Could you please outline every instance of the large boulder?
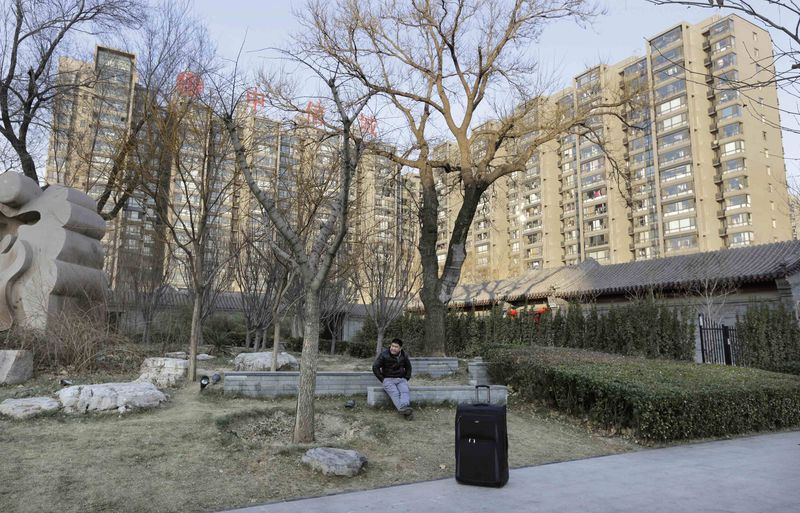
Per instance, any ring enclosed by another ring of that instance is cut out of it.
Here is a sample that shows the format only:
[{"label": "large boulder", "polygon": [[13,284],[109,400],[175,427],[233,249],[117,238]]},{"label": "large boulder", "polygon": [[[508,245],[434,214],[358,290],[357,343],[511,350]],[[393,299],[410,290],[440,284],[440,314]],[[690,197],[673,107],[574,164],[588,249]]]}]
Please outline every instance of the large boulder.
[{"label": "large boulder", "polygon": [[42,413],[58,410],[61,406],[60,402],[50,397],[31,397],[33,398],[12,399],[8,399],[0,403],[0,414],[6,415],[18,419],[23,419],[35,416]]},{"label": "large boulder", "polygon": [[324,448],[314,448],[307,451],[302,458],[302,463],[309,465],[312,469],[320,471],[325,475],[332,475],[352,477],[359,473],[363,466],[367,464],[367,457],[357,451],[334,448],[322,447]]},{"label": "large boulder", "polygon": [[165,354],[165,357],[170,358],[186,359],[188,358],[188,354],[186,352],[182,351],[177,351],[179,352],[169,352]]},{"label": "large boulder", "polygon": [[[267,371],[271,370],[272,362],[272,351],[267,352],[243,353],[236,356],[234,360],[234,370],[239,371]],[[277,370],[284,371],[299,370],[299,364],[296,358],[285,352],[280,352],[278,355]]]},{"label": "large boulder", "polygon": [[106,384],[84,385],[70,386],[59,391],[58,397],[66,413],[79,413],[113,411],[125,412],[131,409],[144,409],[158,406],[168,398],[151,383],[108,383]]},{"label": "large boulder", "polygon": [[31,351],[23,350],[0,350],[0,384],[7,384],[11,385],[23,383],[33,377],[33,355]]},{"label": "large boulder", "polygon": [[188,360],[176,358],[158,358],[154,357],[145,359],[140,368],[140,375],[136,382],[146,382],[154,384],[159,388],[174,387],[187,378],[190,363]]}]

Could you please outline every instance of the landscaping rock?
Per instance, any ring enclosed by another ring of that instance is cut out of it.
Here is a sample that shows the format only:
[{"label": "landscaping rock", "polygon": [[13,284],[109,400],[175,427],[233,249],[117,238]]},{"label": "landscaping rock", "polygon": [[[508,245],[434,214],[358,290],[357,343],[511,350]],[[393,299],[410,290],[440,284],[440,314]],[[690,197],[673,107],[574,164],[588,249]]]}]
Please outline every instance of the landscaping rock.
[{"label": "landscaping rock", "polygon": [[140,368],[141,375],[135,382],[145,382],[152,383],[160,388],[173,387],[185,380],[188,375],[189,365],[190,361],[176,358],[146,358]]},{"label": "landscaping rock", "polygon": [[196,359],[199,361],[205,361],[213,359],[213,357],[205,353],[201,353],[196,356]]},{"label": "landscaping rock", "polygon": [[61,406],[60,402],[50,397],[31,397],[33,398],[12,399],[8,399],[0,403],[0,414],[6,415],[18,419],[24,419],[32,417],[42,413],[58,410]]},{"label": "landscaping rock", "polygon": [[178,352],[173,352],[167,353],[166,352],[165,357],[170,358],[187,359],[189,355],[185,352],[181,351]]},{"label": "landscaping rock", "polygon": [[11,385],[23,383],[33,377],[33,355],[31,351],[23,350],[0,350],[0,384],[7,384]]},{"label": "landscaping rock", "polygon": [[106,384],[84,385],[72,386],[61,390],[58,394],[59,399],[66,413],[79,413],[113,411],[126,411],[132,409],[141,409],[157,407],[168,398],[151,383],[108,383]]},{"label": "landscaping rock", "polygon": [[307,451],[302,458],[302,463],[309,465],[312,469],[320,471],[325,475],[335,475],[352,477],[359,473],[362,468],[367,462],[367,457],[355,450],[349,450],[324,447],[322,448],[314,448]]},{"label": "landscaping rock", "polygon": [[[239,371],[266,371],[271,370],[272,362],[272,351],[267,352],[247,353],[242,353],[236,356],[234,360],[234,370]],[[285,352],[278,353],[277,370],[286,371],[295,370],[299,370],[299,364],[295,357]]]}]

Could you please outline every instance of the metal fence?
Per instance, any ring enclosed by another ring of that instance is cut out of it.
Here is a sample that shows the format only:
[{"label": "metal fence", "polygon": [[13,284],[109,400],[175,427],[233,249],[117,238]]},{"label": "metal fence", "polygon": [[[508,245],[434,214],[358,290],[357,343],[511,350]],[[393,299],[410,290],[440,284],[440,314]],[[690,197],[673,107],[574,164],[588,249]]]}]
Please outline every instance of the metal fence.
[{"label": "metal fence", "polygon": [[704,363],[712,363],[730,365],[737,365],[739,350],[736,333],[736,328],[706,320],[701,313],[698,320],[700,338],[702,361]]}]

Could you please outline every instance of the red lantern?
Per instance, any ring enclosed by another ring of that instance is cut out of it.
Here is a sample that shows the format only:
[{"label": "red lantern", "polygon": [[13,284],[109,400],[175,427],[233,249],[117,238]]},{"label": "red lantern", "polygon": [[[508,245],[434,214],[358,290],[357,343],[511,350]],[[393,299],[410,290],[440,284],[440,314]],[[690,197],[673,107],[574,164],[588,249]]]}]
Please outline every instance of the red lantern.
[{"label": "red lantern", "polygon": [[512,308],[513,309],[510,309],[508,313],[509,313],[510,316],[515,318],[518,314],[518,312],[516,309]]}]

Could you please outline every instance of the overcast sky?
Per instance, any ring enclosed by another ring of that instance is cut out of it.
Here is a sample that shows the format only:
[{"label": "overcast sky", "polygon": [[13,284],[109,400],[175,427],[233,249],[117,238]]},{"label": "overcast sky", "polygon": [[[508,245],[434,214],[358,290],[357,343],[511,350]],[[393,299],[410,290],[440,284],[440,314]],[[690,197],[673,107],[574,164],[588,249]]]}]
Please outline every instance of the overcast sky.
[{"label": "overcast sky", "polygon": [[[598,18],[592,26],[585,29],[566,21],[554,23],[545,30],[540,44],[534,49],[543,63],[558,72],[564,86],[569,85],[571,78],[585,69],[601,62],[615,63],[633,55],[644,55],[647,39],[683,21],[696,23],[716,14],[716,10],[687,8],[678,6],[655,6],[642,0],[606,0],[608,14]],[[256,1],[252,0],[196,0],[195,7],[196,13],[207,22],[212,38],[217,42],[220,54],[225,57],[234,58],[243,42],[245,51],[286,45],[287,36],[299,28],[292,11],[292,5],[301,6],[302,2],[283,0]],[[800,180],[800,136],[785,133],[784,144],[789,174]],[[265,53],[249,53],[251,65],[257,66]],[[785,109],[800,110],[796,105],[788,105],[788,99],[784,95],[781,106]],[[783,119],[784,125],[798,127],[797,120]]]}]

